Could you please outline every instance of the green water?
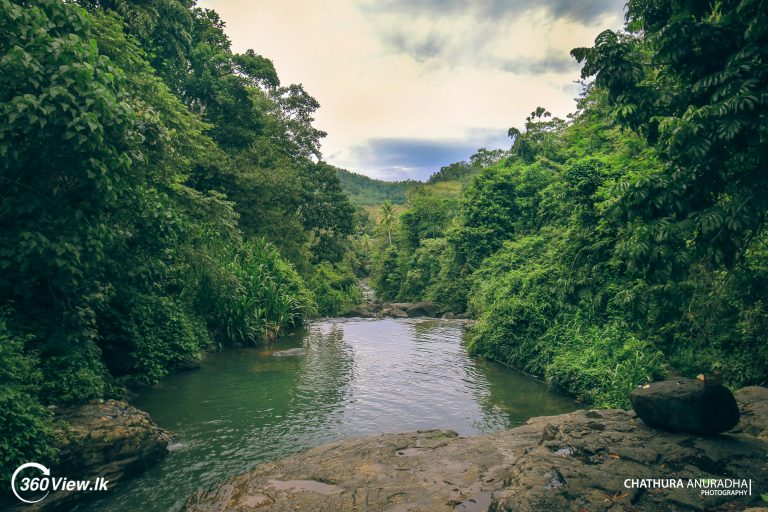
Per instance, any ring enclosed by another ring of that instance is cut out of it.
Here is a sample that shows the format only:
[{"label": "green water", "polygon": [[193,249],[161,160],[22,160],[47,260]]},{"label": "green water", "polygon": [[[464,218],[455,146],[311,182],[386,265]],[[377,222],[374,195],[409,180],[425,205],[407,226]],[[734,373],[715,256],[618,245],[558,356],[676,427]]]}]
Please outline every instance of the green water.
[{"label": "green water", "polygon": [[[332,319],[313,322],[307,329],[269,349],[231,350],[208,355],[200,370],[170,376],[136,400],[134,405],[148,412],[159,425],[176,433],[168,458],[135,480],[119,483],[111,496],[82,508],[92,511],[159,511],[178,510],[190,494],[201,488],[208,488],[255,465],[340,438],[427,428],[447,428],[465,435],[492,432],[517,426],[531,417],[569,412],[578,406],[569,398],[549,392],[543,384],[507,367],[470,358],[462,343],[464,328],[460,321],[411,319],[355,320]],[[303,356],[275,357],[273,352],[301,346],[306,350]]]}]

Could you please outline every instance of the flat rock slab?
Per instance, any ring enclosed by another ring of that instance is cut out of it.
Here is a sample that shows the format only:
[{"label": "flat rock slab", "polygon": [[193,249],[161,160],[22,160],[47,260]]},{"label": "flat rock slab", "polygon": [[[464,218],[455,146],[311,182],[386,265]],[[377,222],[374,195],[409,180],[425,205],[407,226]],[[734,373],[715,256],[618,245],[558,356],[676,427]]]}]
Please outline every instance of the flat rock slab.
[{"label": "flat rock slab", "polygon": [[632,392],[630,398],[633,408],[644,422],[652,427],[675,432],[685,432],[697,434],[715,434],[727,431],[735,427],[739,423],[740,414],[737,402],[730,390],[722,385],[706,386],[700,381],[688,379],[676,379],[657,382],[637,388]]},{"label": "flat rock slab", "polygon": [[741,411],[741,421],[734,431],[743,432],[752,435],[768,443],[768,388],[757,386],[749,386],[737,390],[734,394]]},{"label": "flat rock slab", "polygon": [[[764,416],[756,416],[748,431],[706,437],[659,431],[648,427],[632,412],[619,410],[577,411],[559,416],[534,418],[521,427],[495,434],[464,438],[450,431],[424,431],[400,434],[387,434],[333,443],[277,461],[261,465],[209,491],[196,494],[187,501],[186,510],[195,512],[268,510],[273,511],[453,511],[457,510],[535,512],[572,511],[627,511],[660,512],[683,510],[740,510],[764,505],[757,492],[752,496],[702,496],[699,489],[651,489],[625,486],[627,480],[653,478],[660,479],[751,478],[754,490],[768,490],[768,444],[750,432],[765,432]],[[761,388],[748,393],[750,407],[768,405],[768,390]]]}]

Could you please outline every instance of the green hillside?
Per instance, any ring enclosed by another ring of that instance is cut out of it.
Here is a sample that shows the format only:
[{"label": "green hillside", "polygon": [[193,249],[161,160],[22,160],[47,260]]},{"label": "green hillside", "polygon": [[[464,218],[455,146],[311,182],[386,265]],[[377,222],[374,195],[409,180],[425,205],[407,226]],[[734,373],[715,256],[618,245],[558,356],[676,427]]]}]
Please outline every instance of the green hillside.
[{"label": "green hillside", "polygon": [[405,204],[406,200],[406,190],[418,182],[412,180],[391,182],[374,179],[339,168],[335,168],[338,179],[343,190],[349,197],[352,203],[363,207],[368,206],[379,205],[388,200],[394,204]]},{"label": "green hillside", "polygon": [[469,184],[476,175],[486,166],[496,164],[506,153],[500,150],[490,150],[481,149],[466,161],[455,162],[442,167],[434,173],[424,182],[414,180],[396,181],[385,181],[372,178],[343,169],[334,167],[342,189],[349,197],[352,203],[362,207],[368,211],[371,207],[378,207],[385,201],[389,201],[394,205],[405,205],[408,201],[408,193],[418,188],[422,188],[439,197],[455,197],[460,196],[465,185]]}]

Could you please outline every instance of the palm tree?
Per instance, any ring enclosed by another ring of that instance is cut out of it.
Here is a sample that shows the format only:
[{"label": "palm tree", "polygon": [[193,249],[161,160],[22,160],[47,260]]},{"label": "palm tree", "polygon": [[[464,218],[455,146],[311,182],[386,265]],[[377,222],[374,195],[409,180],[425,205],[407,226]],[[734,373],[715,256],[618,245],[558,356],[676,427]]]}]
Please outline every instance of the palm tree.
[{"label": "palm tree", "polygon": [[391,235],[392,227],[396,219],[396,216],[393,207],[392,203],[387,199],[382,205],[382,216],[380,221],[380,225],[386,230],[388,236],[388,240],[390,247],[392,244],[392,239]]}]

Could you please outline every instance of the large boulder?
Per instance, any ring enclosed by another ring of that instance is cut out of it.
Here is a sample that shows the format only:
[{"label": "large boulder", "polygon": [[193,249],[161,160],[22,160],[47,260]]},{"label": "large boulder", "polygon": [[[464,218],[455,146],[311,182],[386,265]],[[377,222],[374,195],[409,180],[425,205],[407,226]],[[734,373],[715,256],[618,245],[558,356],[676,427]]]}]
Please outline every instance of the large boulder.
[{"label": "large boulder", "polygon": [[134,476],[157,462],[167,454],[167,447],[171,439],[170,434],[159,427],[152,421],[148,414],[122,401],[115,400],[93,401],[85,405],[57,410],[57,418],[66,421],[65,434],[60,453],[60,467],[75,476],[101,476],[113,482]]},{"label": "large boulder", "polygon": [[408,307],[406,311],[408,317],[412,318],[415,317],[434,317],[435,315],[436,309],[433,303],[429,302],[418,302]]},{"label": "large boulder", "polygon": [[677,379],[652,383],[636,388],[631,394],[630,399],[634,409],[642,420],[651,427],[674,432],[685,432],[704,435],[725,432],[735,427],[739,422],[740,414],[737,402],[730,390],[721,385],[707,385],[702,381],[687,379]]}]

